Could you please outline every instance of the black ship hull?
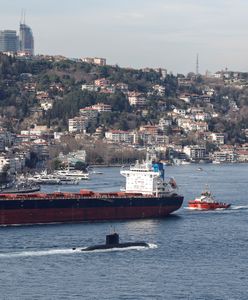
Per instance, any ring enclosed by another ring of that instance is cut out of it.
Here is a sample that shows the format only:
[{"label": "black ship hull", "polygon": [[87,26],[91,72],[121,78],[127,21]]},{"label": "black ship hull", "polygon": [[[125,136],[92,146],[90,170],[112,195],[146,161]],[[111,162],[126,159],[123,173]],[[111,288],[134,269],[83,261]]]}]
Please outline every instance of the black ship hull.
[{"label": "black ship hull", "polygon": [[120,220],[136,219],[155,218],[161,218],[166,216],[180,208],[183,202],[183,197],[178,195],[165,196],[161,197],[141,196],[129,196],[121,197],[115,196],[108,197],[80,196],[80,194],[71,195],[71,196],[53,193],[45,195],[11,195],[0,195],[0,225],[28,224],[51,223],[57,223],[95,221]]}]

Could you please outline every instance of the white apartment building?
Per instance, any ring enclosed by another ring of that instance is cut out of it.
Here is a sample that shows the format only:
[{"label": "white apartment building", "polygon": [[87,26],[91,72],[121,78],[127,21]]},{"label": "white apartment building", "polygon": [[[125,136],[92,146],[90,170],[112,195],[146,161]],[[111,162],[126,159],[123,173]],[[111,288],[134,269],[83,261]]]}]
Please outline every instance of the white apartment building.
[{"label": "white apartment building", "polygon": [[99,78],[101,79],[96,79],[94,82],[95,86],[100,87],[104,87],[110,84],[109,80],[108,80],[105,78]]},{"label": "white apartment building", "polygon": [[172,125],[172,121],[171,119],[161,118],[159,121],[158,127],[163,131],[167,129],[168,127]]},{"label": "white apartment building", "polygon": [[52,109],[53,105],[53,100],[51,99],[44,99],[46,100],[41,100],[40,103],[41,108],[46,111]]},{"label": "white apartment building", "polygon": [[183,151],[190,159],[195,161],[205,159],[206,157],[206,148],[204,146],[192,145],[190,146],[185,146],[183,149]]},{"label": "white apartment building", "polygon": [[99,87],[94,85],[95,84],[84,84],[81,86],[81,90],[86,90],[91,92],[95,92],[99,91]]},{"label": "white apartment building", "polygon": [[234,152],[224,151],[215,151],[212,156],[212,158],[214,162],[225,163],[232,163],[237,161],[237,154],[233,151]]},{"label": "white apartment building", "polygon": [[135,92],[130,92],[128,95],[128,100],[130,105],[133,106],[145,106],[146,104],[146,99],[141,93]]},{"label": "white apartment building", "polygon": [[223,145],[225,142],[225,135],[222,133],[211,133],[210,136],[211,140],[217,144],[219,145]]},{"label": "white apartment building", "polygon": [[105,138],[110,141],[118,143],[122,142],[131,143],[133,139],[133,134],[132,134],[128,131],[115,130],[111,130],[107,132],[105,132]]},{"label": "white apartment building", "polygon": [[193,115],[195,116],[193,116],[196,121],[206,121],[210,119],[210,115],[207,113],[201,112],[203,113],[197,113]]},{"label": "white apartment building", "polygon": [[106,64],[106,58],[92,57],[84,57],[86,58],[81,58],[82,61],[88,63],[97,65],[101,66],[105,66]]},{"label": "white apartment building", "polygon": [[91,106],[91,108],[99,112],[111,112],[112,110],[112,109],[111,105],[106,104],[102,103],[98,103],[96,104]]},{"label": "white apartment building", "polygon": [[87,128],[89,121],[87,117],[86,117],[80,116],[82,117],[76,117],[68,120],[69,126],[68,130],[70,131],[68,132],[85,132]]},{"label": "white apartment building", "polygon": [[191,101],[191,96],[188,94],[181,94],[179,97],[179,99],[185,102],[186,103],[190,103]]},{"label": "white apartment building", "polygon": [[80,110],[80,116],[87,117],[88,119],[93,120],[97,118],[99,112],[98,111],[98,110],[92,107],[86,107],[81,109]]},{"label": "white apartment building", "polygon": [[243,162],[247,163],[248,161],[248,150],[238,150],[237,153],[237,158],[238,162]]},{"label": "white apartment building", "polygon": [[165,94],[165,87],[161,85],[155,85],[152,87],[154,92],[159,96],[164,96]]},{"label": "white apartment building", "polygon": [[49,130],[47,126],[45,125],[36,125],[35,123],[34,128],[26,129],[28,130],[23,130],[21,131],[21,135],[25,135],[30,137],[33,136],[40,136],[46,134],[50,133],[49,132]]},{"label": "white apartment building", "polygon": [[175,113],[179,115],[184,116],[186,115],[186,110],[184,109],[176,108],[172,111]]},{"label": "white apartment building", "polygon": [[0,172],[1,172],[6,168],[10,166],[10,162],[9,158],[7,158],[4,156],[0,156]]}]

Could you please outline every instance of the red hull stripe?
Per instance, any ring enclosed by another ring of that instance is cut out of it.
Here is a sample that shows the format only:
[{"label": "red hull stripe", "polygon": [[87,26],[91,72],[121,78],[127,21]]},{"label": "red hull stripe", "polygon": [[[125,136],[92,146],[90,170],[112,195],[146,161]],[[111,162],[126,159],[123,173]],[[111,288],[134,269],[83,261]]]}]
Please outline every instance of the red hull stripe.
[{"label": "red hull stripe", "polygon": [[230,204],[220,203],[208,203],[204,202],[200,203],[194,202],[189,202],[189,208],[202,209],[207,210],[211,210],[221,208],[229,208],[230,206]]},{"label": "red hull stripe", "polygon": [[93,221],[115,220],[134,219],[157,218],[161,218],[166,216],[172,212],[180,208],[181,205],[169,205],[167,206],[160,206],[138,207],[121,207],[77,208],[66,208],[37,209],[18,209],[4,210],[0,211],[0,225],[30,224],[49,223],[57,223]]}]

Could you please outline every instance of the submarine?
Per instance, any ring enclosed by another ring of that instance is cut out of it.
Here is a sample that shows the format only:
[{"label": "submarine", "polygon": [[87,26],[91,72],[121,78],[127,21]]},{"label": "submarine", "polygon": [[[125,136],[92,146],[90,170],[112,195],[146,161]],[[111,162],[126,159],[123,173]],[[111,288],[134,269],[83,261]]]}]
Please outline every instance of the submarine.
[{"label": "submarine", "polygon": [[[113,233],[113,234],[106,235],[106,240],[105,244],[103,244],[95,245],[80,249],[82,250],[80,251],[86,251],[103,250],[117,248],[125,248],[137,246],[144,247],[149,247],[149,244],[145,242],[132,242],[120,243],[119,240],[119,236],[117,233]],[[72,248],[72,250],[76,250],[78,248]]]}]

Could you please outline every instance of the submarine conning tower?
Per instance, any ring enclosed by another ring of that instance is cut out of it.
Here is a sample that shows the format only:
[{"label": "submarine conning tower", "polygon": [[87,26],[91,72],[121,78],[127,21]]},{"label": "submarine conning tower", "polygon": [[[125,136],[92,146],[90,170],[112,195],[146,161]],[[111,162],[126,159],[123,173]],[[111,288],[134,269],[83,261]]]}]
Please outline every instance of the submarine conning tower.
[{"label": "submarine conning tower", "polygon": [[117,233],[113,233],[113,234],[106,235],[106,245],[112,245],[119,244],[119,235]]}]

